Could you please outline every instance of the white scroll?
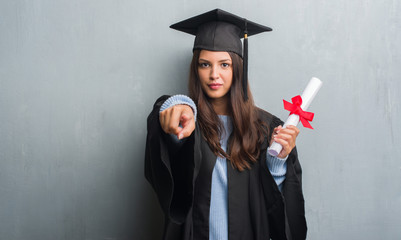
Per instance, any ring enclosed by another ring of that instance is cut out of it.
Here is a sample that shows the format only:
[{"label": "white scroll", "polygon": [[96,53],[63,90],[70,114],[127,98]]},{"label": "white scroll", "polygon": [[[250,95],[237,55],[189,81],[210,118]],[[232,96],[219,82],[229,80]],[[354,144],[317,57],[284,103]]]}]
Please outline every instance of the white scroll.
[{"label": "white scroll", "polygon": [[[307,86],[301,96],[302,100],[301,109],[304,111],[306,111],[316,95],[322,85],[322,81],[317,78],[313,77],[309,82]],[[299,115],[295,114],[291,114],[285,122],[284,126],[282,127],[284,128],[289,125],[297,126],[297,123],[298,125],[300,119]],[[281,151],[282,150],[282,146],[278,143],[274,141],[270,147],[268,149],[268,153],[273,156],[277,156]]]}]

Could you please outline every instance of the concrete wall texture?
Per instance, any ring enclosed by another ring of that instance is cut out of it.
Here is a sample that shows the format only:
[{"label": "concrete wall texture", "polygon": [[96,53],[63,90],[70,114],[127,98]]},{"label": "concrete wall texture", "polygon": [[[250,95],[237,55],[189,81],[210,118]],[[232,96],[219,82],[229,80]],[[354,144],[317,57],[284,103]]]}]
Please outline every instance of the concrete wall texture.
[{"label": "concrete wall texture", "polygon": [[282,98],[288,100],[302,91],[311,77],[318,77],[325,83],[309,109],[317,114],[312,124],[315,130],[302,129],[297,143],[304,174],[303,179],[307,219],[309,227],[308,239],[401,239],[401,129],[398,125],[401,118],[401,1],[346,0],[330,1],[304,0],[287,1],[257,0],[192,1],[66,0],[55,1],[45,0],[0,0],[0,239],[24,240],[124,239],[160,239],[163,223],[162,214],[154,193],[144,178],[144,153],[147,116],[155,99],[162,94],[186,93],[186,83],[193,40],[191,36],[169,29],[170,24],[215,8],[220,8],[274,28],[272,32],[249,38],[250,83],[257,105],[284,119],[288,113],[282,109]]}]

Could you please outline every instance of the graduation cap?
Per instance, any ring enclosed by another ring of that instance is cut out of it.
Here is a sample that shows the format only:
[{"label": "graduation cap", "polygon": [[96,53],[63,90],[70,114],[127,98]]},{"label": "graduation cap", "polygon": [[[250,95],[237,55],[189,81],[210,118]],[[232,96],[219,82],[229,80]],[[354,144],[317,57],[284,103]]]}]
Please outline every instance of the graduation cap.
[{"label": "graduation cap", "polygon": [[[247,77],[248,67],[248,37],[266,31],[272,31],[271,28],[258,24],[220,9],[216,9],[211,11],[210,11],[177,23],[170,26],[171,28],[196,36],[194,44],[193,50],[201,49],[213,51],[223,51],[234,52],[243,58],[243,83],[244,100],[248,100],[247,91],[247,85],[248,81]],[[241,38],[245,38],[244,39],[242,48]]]}]

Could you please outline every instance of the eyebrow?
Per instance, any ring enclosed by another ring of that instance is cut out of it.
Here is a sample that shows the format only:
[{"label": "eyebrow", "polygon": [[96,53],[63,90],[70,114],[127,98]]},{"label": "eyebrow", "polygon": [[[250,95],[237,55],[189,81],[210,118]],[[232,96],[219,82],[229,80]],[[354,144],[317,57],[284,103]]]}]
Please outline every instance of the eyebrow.
[{"label": "eyebrow", "polygon": [[[223,59],[218,61],[219,62],[223,62],[230,61],[231,63],[231,59]],[[200,58],[199,61],[211,62],[208,60]]]}]

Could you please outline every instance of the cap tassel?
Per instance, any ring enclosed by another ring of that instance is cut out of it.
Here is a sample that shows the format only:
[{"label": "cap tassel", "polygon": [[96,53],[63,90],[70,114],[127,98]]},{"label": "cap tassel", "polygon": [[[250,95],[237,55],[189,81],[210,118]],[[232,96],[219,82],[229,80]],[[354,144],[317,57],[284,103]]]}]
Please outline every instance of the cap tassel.
[{"label": "cap tassel", "polygon": [[248,50],[247,25],[247,20],[245,20],[244,40],[243,43],[243,78],[242,82],[243,88],[243,95],[245,103],[248,99],[247,91],[248,79]]}]

